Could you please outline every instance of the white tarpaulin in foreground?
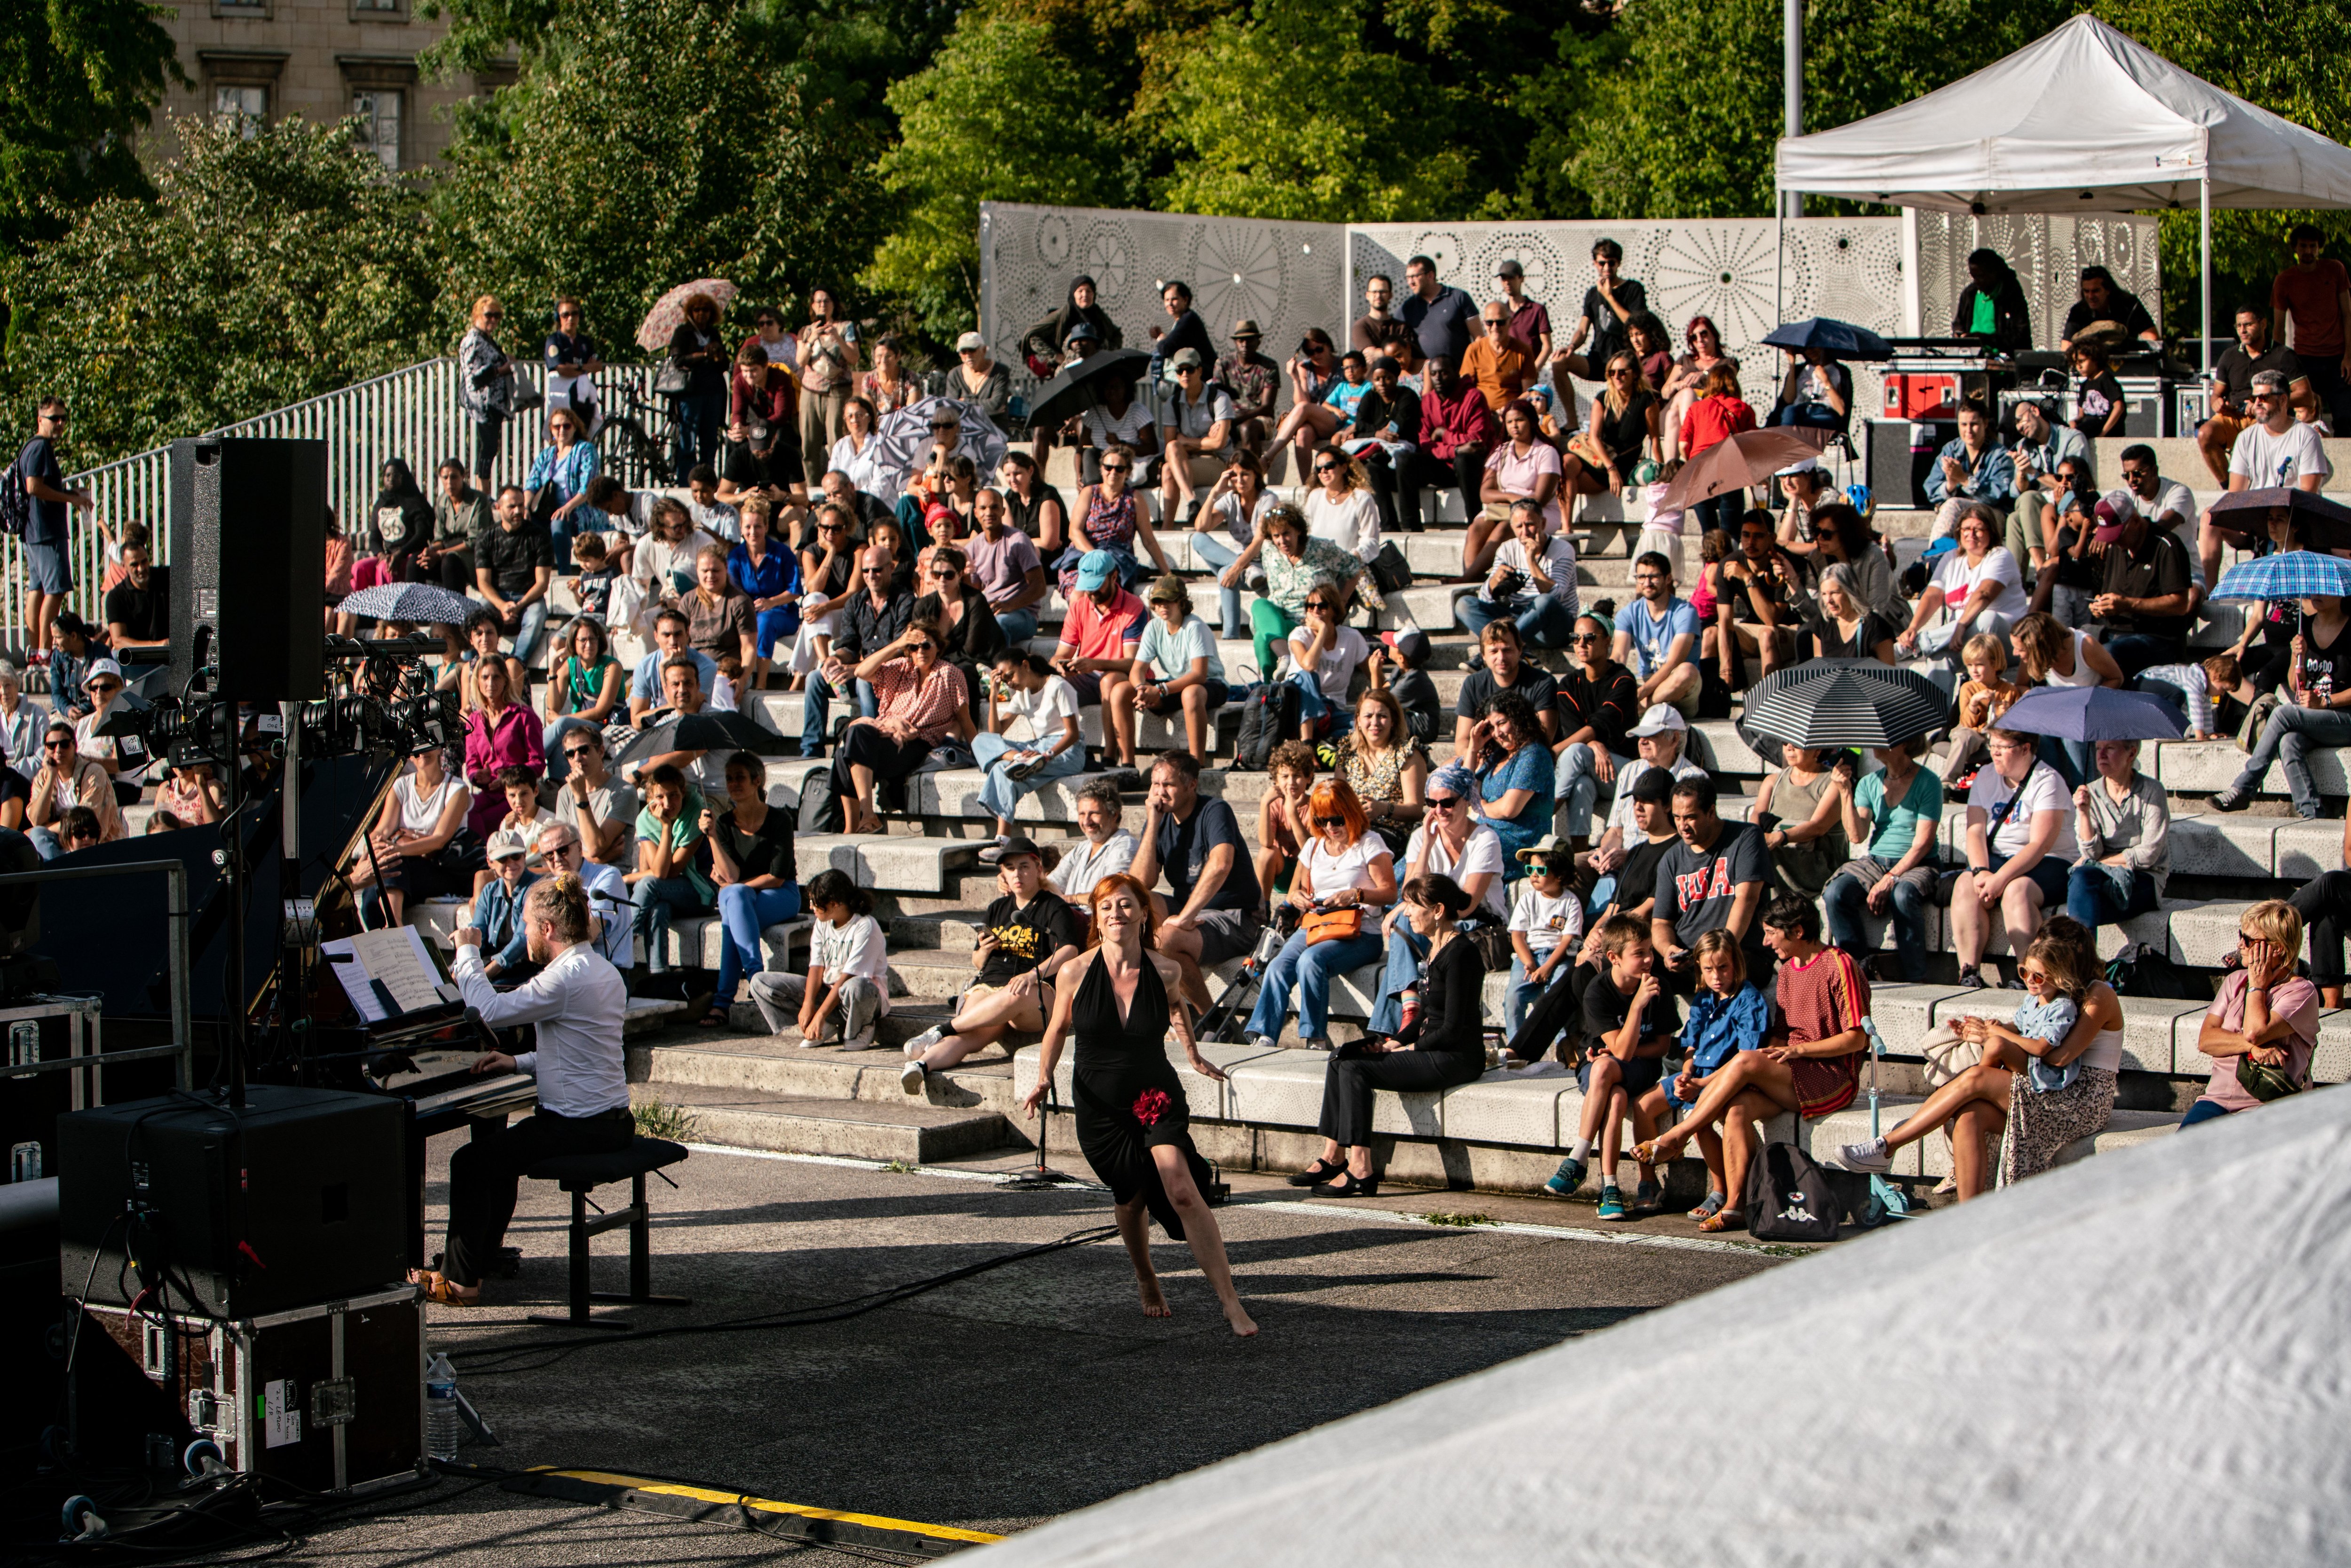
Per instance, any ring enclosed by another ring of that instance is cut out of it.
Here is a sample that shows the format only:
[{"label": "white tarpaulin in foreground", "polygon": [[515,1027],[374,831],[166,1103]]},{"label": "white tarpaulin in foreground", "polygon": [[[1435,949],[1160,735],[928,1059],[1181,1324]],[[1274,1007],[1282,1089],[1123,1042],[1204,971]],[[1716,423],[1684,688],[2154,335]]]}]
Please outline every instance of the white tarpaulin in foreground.
[{"label": "white tarpaulin in foreground", "polygon": [[[1877,1565],[2343,1563],[2351,1548],[2351,1090],[2306,1095],[2060,1170],[1973,1203],[1858,1239],[1719,1291],[1072,1515],[981,1553],[991,1565],[1197,1565],[1719,1568],[1723,1564]],[[1280,1354],[1280,1317],[1242,1354]],[[1151,1439],[1148,1412],[1137,1407],[1134,1440]]]},{"label": "white tarpaulin in foreground", "polygon": [[2351,149],[2224,92],[2085,13],[2020,51],[1965,78],[1890,110],[1839,128],[1778,142],[1778,188],[1953,212],[2109,212],[2199,204],[2199,183],[2210,172],[2211,206],[2289,209],[2351,206]]}]

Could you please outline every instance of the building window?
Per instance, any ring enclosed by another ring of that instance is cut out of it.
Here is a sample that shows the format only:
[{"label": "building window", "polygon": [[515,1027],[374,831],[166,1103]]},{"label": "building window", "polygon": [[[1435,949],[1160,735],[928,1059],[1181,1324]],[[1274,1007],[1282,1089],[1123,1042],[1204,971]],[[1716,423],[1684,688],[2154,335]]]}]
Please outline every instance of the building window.
[{"label": "building window", "polygon": [[403,9],[402,0],[350,0],[350,10],[355,18],[366,20],[377,20],[396,19]]},{"label": "building window", "polygon": [[269,89],[266,86],[216,84],[214,89],[214,113],[217,119],[235,122],[245,139],[254,139],[267,121]]},{"label": "building window", "polygon": [[362,123],[362,133],[368,144],[388,171],[397,171],[401,166],[401,140],[403,92],[395,89],[362,89],[352,93],[351,111]]},{"label": "building window", "polygon": [[214,16],[225,18],[266,19],[270,14],[267,0],[213,0],[212,11]]}]

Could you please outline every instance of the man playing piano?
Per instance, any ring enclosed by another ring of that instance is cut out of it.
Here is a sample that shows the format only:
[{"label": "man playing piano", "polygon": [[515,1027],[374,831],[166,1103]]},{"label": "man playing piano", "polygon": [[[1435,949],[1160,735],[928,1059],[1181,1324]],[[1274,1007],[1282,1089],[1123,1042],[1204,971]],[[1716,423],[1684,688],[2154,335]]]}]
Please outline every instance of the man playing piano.
[{"label": "man playing piano", "polygon": [[492,1135],[477,1135],[452,1154],[449,1176],[449,1223],[441,1270],[411,1271],[433,1301],[461,1305],[478,1302],[484,1267],[496,1256],[517,1202],[518,1181],[526,1168],[551,1155],[611,1152],[626,1146],[635,1135],[622,1044],[627,996],[621,974],[590,945],[588,896],[576,874],[547,876],[529,889],[523,904],[529,960],[541,967],[527,984],[501,994],[485,975],[481,930],[470,926],[456,933],[457,956],[452,971],[467,1004],[492,1030],[535,1024],[537,1049],[514,1056],[494,1050],[476,1060],[475,1073],[523,1071],[538,1079],[536,1113]]}]

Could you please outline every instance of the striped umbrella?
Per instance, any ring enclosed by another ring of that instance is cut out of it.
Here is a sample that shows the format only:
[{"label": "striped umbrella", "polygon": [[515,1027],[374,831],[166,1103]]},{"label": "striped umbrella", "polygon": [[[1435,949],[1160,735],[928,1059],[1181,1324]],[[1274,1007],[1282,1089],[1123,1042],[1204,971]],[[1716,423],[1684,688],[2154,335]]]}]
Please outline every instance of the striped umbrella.
[{"label": "striped umbrella", "polygon": [[2314,597],[2351,597],[2351,560],[2314,551],[2298,549],[2258,558],[2231,566],[2223,574],[2210,596],[2216,601],[2286,601]]},{"label": "striped umbrella", "polygon": [[1749,693],[1745,717],[1748,727],[1794,747],[1875,748],[1891,746],[1945,728],[1948,700],[1938,686],[1917,672],[1873,662],[1814,661],[1767,676]]}]

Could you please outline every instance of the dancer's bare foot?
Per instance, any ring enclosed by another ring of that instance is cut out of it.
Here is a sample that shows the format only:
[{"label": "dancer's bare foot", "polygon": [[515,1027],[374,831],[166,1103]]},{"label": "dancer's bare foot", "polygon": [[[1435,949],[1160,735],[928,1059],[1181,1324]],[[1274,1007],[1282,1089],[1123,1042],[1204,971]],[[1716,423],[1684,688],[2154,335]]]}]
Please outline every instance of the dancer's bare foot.
[{"label": "dancer's bare foot", "polygon": [[1228,1322],[1237,1337],[1254,1337],[1259,1332],[1259,1327],[1237,1301],[1225,1309]]},{"label": "dancer's bare foot", "polygon": [[1172,1311],[1165,1300],[1158,1281],[1155,1278],[1139,1280],[1138,1283],[1144,1314],[1147,1318],[1172,1318]]}]

